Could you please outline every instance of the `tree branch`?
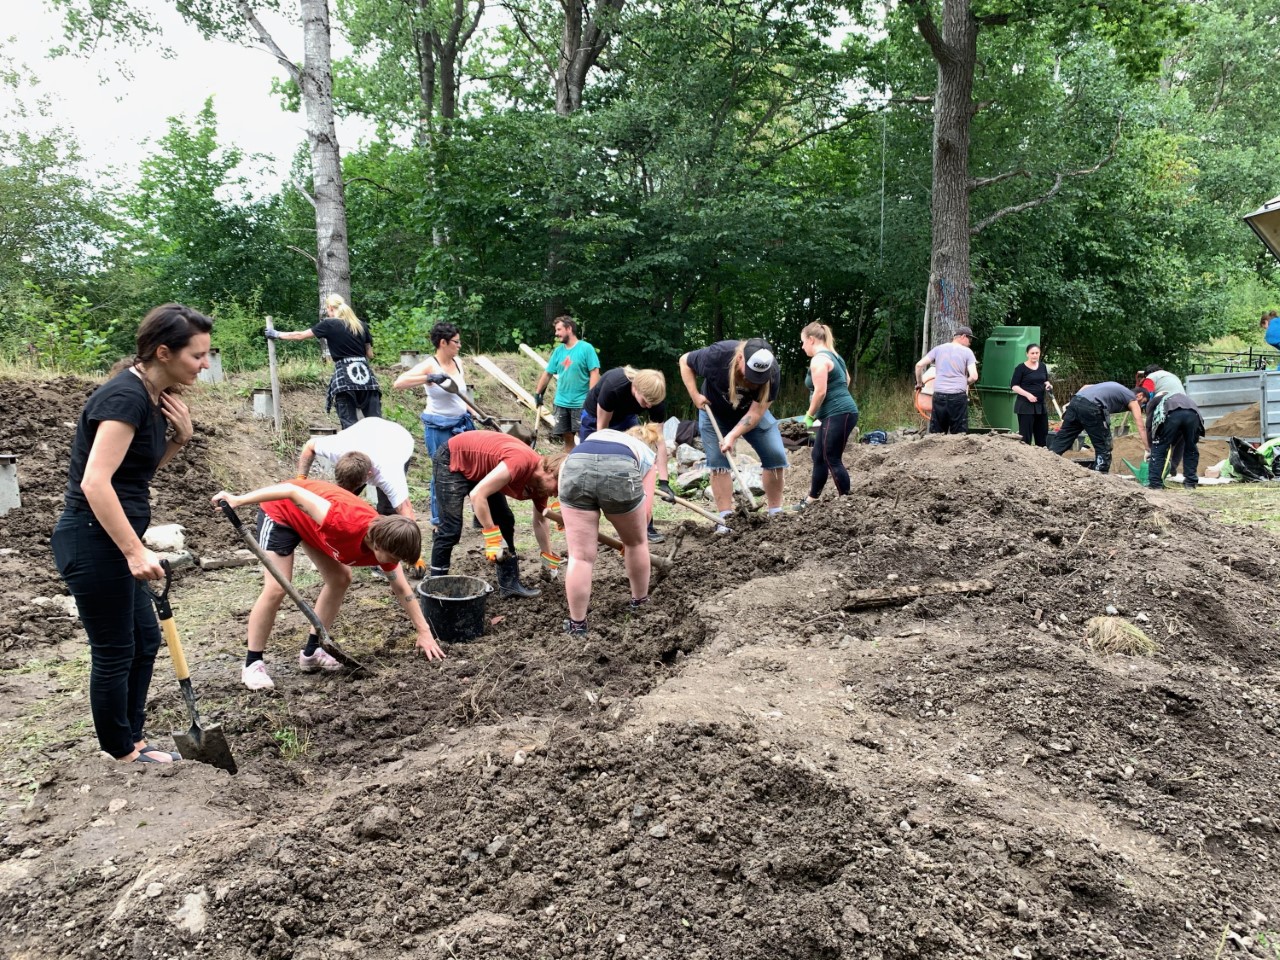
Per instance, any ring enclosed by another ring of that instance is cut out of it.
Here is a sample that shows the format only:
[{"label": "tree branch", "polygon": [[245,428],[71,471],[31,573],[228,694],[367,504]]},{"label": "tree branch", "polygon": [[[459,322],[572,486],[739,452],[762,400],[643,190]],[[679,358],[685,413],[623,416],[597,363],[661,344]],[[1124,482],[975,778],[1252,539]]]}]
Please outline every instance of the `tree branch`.
[{"label": "tree branch", "polygon": [[913,10],[916,20],[917,30],[928,45],[935,59],[949,62],[954,59],[952,51],[942,36],[925,0],[904,0],[906,6]]},{"label": "tree branch", "polygon": [[318,261],[316,256],[303,249],[291,244],[286,244],[286,249],[293,251],[302,255],[312,262],[313,265],[318,267]]},{"label": "tree branch", "polygon": [[296,84],[301,85],[302,81],[302,73],[300,69],[284,52],[277,44],[258,18],[251,5],[247,0],[239,0],[238,7],[245,20],[254,30],[258,37],[259,41],[267,50],[285,69]]},{"label": "tree branch", "polygon": [[1013,170],[995,176],[983,178],[974,178],[969,181],[968,188],[971,192],[978,189],[1016,177],[1031,177],[1030,172],[1025,170]]},{"label": "tree branch", "polygon": [[503,5],[511,14],[519,32],[523,35],[533,52],[542,62],[554,83],[556,75],[556,64],[546,56],[531,34],[523,16],[523,11],[518,11],[510,2]]},{"label": "tree branch", "polygon": [[1111,143],[1107,154],[1097,163],[1090,167],[1077,170],[1060,172],[1055,175],[1053,186],[1041,196],[1020,204],[1009,206],[997,211],[970,228],[970,235],[975,236],[985,229],[1006,216],[1028,210],[1046,203],[1059,192],[1065,179],[1089,175],[1096,172],[1114,158],[1121,131],[1121,123],[1118,123],[1116,132]]}]

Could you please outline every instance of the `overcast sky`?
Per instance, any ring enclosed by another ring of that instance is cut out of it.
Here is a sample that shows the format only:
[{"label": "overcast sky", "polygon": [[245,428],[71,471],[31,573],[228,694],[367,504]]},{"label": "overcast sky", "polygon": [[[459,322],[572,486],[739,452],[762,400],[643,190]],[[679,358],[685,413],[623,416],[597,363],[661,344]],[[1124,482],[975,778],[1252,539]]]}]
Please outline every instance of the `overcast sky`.
[{"label": "overcast sky", "polygon": [[[284,74],[273,58],[261,49],[240,47],[224,41],[206,41],[162,0],[136,0],[154,7],[164,28],[164,41],[178,56],[168,60],[155,48],[132,51],[104,48],[85,59],[73,57],[47,59],[47,51],[62,40],[59,16],[46,9],[43,0],[5,0],[6,32],[17,34],[4,41],[5,53],[40,78],[39,90],[53,98],[55,118],[75,133],[92,170],[115,166],[124,180],[136,180],[138,164],[147,153],[146,141],[156,142],[167,131],[167,117],[178,115],[193,117],[210,94],[214,97],[220,145],[235,144],[247,153],[262,153],[270,158],[270,190],[287,174],[292,155],[303,140],[302,116],[280,110],[279,99],[270,93],[272,78]],[[287,54],[301,60],[301,30],[279,19],[265,22]],[[339,120],[339,140],[345,152],[358,144],[360,130]],[[132,77],[123,76],[115,64],[126,58]]]}]

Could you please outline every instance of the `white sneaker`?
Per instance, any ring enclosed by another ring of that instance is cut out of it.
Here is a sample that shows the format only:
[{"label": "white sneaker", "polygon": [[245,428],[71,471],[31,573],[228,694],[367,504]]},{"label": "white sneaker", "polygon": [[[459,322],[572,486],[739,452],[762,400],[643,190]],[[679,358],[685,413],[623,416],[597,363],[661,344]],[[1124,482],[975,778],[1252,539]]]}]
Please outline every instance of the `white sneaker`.
[{"label": "white sneaker", "polygon": [[317,648],[314,654],[309,656],[300,650],[298,658],[299,671],[306,673],[340,671],[343,665],[321,648]]},{"label": "white sneaker", "polygon": [[248,666],[242,667],[242,683],[251,690],[267,690],[274,689],[274,682],[267,672],[264,661],[259,660]]}]

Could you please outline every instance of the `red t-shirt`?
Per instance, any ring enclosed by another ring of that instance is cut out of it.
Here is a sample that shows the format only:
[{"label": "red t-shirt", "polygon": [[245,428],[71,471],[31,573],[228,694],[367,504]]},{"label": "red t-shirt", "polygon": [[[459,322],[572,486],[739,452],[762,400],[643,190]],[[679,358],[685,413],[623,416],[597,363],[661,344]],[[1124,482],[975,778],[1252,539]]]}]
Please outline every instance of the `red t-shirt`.
[{"label": "red t-shirt", "polygon": [[546,507],[546,497],[535,497],[528,487],[530,480],[541,465],[542,458],[525,443],[509,435],[490,431],[469,431],[454,436],[448,441],[450,454],[450,470],[461,474],[474,484],[479,482],[500,464],[505,464],[510,474],[510,482],[500,492],[515,499],[532,500],[539,513]]},{"label": "red t-shirt", "polygon": [[376,555],[363,544],[370,524],[379,517],[376,509],[365,500],[331,483],[311,478],[289,481],[322,497],[331,504],[323,524],[319,525],[291,500],[283,499],[261,503],[262,511],[277,523],[295,531],[305,543],[348,566],[380,566],[384,571],[391,572],[399,566],[398,562],[379,564]]}]

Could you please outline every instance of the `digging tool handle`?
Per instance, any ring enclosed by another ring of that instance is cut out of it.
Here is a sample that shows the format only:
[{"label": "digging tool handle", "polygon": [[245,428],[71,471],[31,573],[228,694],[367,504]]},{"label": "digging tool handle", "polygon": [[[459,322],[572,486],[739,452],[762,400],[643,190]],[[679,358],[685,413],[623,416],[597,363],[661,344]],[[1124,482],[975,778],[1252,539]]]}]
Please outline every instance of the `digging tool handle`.
[{"label": "digging tool handle", "polygon": [[171,605],[168,598],[172,580],[172,569],[168,560],[162,560],[161,565],[165,573],[163,590],[157,593],[148,581],[144,585],[155,605],[161,629],[173,663],[176,676],[180,683],[189,683],[190,672],[177,630]]},{"label": "digging tool handle", "polygon": [[724,526],[724,520],[719,516],[686,499],[675,495],[674,502],[694,512],[720,526]]},{"label": "digging tool handle", "polygon": [[[752,511],[758,510],[759,506],[743,478],[731,451],[725,454],[742,494],[746,499]],[[708,402],[704,409],[711,423],[720,444],[724,444],[724,436]]]}]

